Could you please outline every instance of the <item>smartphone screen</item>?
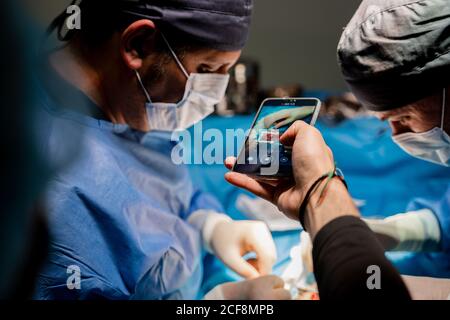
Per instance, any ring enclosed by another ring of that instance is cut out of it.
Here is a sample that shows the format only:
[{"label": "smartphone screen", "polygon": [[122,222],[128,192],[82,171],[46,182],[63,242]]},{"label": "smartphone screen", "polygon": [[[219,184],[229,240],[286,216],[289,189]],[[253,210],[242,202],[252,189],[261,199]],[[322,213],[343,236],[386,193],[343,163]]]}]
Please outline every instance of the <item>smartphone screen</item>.
[{"label": "smartphone screen", "polygon": [[280,136],[297,120],[301,120],[311,125],[314,125],[318,115],[320,107],[320,100],[313,98],[286,98],[284,99],[268,99],[263,102],[256,116],[244,145],[238,157],[235,165],[233,171],[242,173],[253,176],[269,178],[292,177],[292,149],[283,145],[279,141]]}]

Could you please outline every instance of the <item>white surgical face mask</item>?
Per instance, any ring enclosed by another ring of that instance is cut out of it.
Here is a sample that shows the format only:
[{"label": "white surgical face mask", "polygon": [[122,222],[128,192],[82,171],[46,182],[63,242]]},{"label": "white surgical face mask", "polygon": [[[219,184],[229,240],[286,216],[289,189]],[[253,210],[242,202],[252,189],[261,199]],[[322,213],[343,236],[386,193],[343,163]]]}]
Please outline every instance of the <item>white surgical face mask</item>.
[{"label": "white surgical face mask", "polygon": [[416,133],[410,132],[393,136],[393,140],[397,144],[406,152],[414,157],[418,158],[438,164],[446,166],[450,166],[450,137],[444,130],[445,109],[446,103],[446,89],[444,89],[443,96],[443,100],[441,120],[441,128],[436,127],[426,132],[420,133]]},{"label": "white surgical face mask", "polygon": [[185,75],[187,79],[184,95],[182,99],[179,103],[153,103],[144,85],[138,72],[136,71],[137,78],[147,98],[146,108],[149,125],[151,130],[166,131],[172,131],[185,130],[214,112],[214,106],[218,104],[224,98],[229,79],[229,75],[215,74],[200,74],[194,73],[188,74],[186,70],[180,61],[164,36],[163,37],[173,57],[182,71]]}]

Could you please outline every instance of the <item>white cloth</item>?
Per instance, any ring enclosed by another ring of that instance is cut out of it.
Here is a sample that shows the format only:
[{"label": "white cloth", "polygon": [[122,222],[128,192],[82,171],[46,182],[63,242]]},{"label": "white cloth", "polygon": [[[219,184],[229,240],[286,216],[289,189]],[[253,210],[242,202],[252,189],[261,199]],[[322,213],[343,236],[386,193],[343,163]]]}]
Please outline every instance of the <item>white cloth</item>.
[{"label": "white cloth", "polygon": [[[287,217],[273,204],[263,199],[250,197],[244,194],[238,196],[236,203],[236,208],[240,210],[245,215],[250,219],[259,220],[265,222],[271,231],[281,231],[302,230],[300,223]],[[365,200],[354,199],[355,205],[362,207],[366,204]]]},{"label": "white cloth", "polygon": [[290,291],[294,296],[297,289],[314,290],[316,289],[316,285],[313,273],[312,248],[312,243],[309,234],[303,231],[300,235],[300,241],[299,245],[293,247],[290,252],[291,261],[281,276],[281,277],[285,282],[285,288]]},{"label": "white cloth", "polygon": [[300,223],[297,221],[287,218],[283,213],[279,211],[277,207],[271,203],[263,199],[259,198],[253,198],[243,194],[238,196],[236,203],[236,207],[242,212],[250,219],[259,220],[265,222],[271,231],[277,231],[300,230],[302,229]]},{"label": "white cloth", "polygon": [[406,276],[402,276],[403,279],[410,293],[413,300],[450,300],[450,279],[443,279],[424,277]]}]

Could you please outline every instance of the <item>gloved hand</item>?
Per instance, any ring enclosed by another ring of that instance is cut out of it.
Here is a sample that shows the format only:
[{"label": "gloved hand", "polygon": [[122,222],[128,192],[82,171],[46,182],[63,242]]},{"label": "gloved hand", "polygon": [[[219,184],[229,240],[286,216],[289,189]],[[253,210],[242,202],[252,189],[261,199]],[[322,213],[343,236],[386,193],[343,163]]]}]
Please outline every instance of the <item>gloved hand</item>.
[{"label": "gloved hand", "polygon": [[382,219],[364,219],[368,225],[375,233],[387,251],[392,251],[427,252],[437,252],[441,250],[440,241],[441,243],[441,233],[439,223],[434,213],[428,209],[421,209],[421,210],[398,214]]},{"label": "gloved hand", "polygon": [[284,289],[284,281],[280,278],[273,275],[261,277],[255,279],[238,282],[225,283],[216,287],[207,294],[204,299],[207,300],[290,300],[291,296],[290,292]]},{"label": "gloved hand", "polygon": [[[198,210],[191,215],[188,220],[189,223],[201,230],[204,246],[207,251],[215,255],[229,267],[244,278],[254,278],[271,273],[272,267],[276,260],[276,248],[271,234],[266,224],[260,221],[234,221],[226,215],[212,211],[204,210]],[[242,257],[248,253],[255,253],[256,257],[247,261]]]},{"label": "gloved hand", "polygon": [[[215,225],[209,245],[213,253],[229,267],[243,277],[249,279],[270,274],[273,266],[276,260],[276,250],[274,242],[270,232],[265,223],[258,221],[234,221],[220,221]],[[243,257],[246,253],[255,252],[256,258],[246,261]]]}]

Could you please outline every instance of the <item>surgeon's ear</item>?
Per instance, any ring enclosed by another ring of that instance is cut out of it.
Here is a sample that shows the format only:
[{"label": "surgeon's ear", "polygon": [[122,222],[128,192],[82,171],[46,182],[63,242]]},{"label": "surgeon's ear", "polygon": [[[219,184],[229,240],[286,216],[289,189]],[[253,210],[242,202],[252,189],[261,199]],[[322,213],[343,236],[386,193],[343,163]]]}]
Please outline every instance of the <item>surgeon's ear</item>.
[{"label": "surgeon's ear", "polygon": [[126,65],[131,69],[136,70],[142,67],[143,59],[154,51],[156,44],[156,27],[152,20],[146,20],[142,19],[135,22],[128,26],[123,32],[121,36],[121,55]]}]

